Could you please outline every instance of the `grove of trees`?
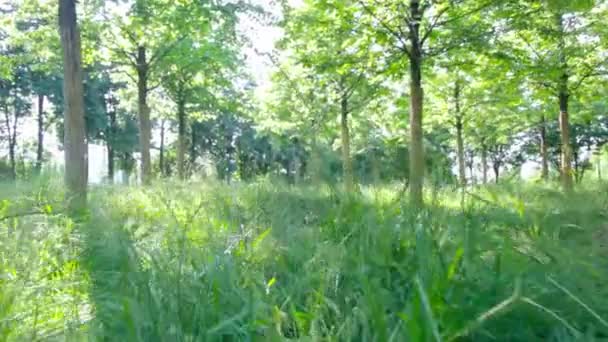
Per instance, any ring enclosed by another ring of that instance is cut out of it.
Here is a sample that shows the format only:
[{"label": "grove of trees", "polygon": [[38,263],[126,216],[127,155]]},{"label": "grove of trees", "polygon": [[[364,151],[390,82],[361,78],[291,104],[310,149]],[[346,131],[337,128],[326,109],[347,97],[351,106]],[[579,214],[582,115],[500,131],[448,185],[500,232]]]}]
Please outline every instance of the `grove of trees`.
[{"label": "grove of trees", "polygon": [[[87,179],[87,142],[106,145],[108,181],[113,181],[116,168],[132,173],[138,168],[141,183],[175,175],[181,180],[213,174],[224,180],[246,180],[272,173],[292,182],[342,182],[345,192],[356,192],[358,184],[397,181],[407,184],[412,205],[422,206],[425,186],[484,183],[509,176],[517,176],[523,164],[536,163],[540,180],[560,179],[564,191],[572,191],[608,140],[606,102],[608,32],[604,20],[608,12],[608,5],[602,0],[476,1],[436,1],[306,0],[301,3],[279,2],[281,16],[271,16],[266,7],[247,2],[215,1],[74,1],[14,0],[0,7],[3,23],[0,33],[0,108],[2,112],[3,176],[14,180],[39,173],[50,161],[43,140],[54,127],[65,153],[65,181],[71,194],[85,195]],[[256,55],[273,69],[269,84],[259,87],[247,66],[246,46],[256,46],[240,28],[251,21],[281,28],[283,33],[274,50]],[[23,142],[20,135],[36,127],[36,142]]]}]

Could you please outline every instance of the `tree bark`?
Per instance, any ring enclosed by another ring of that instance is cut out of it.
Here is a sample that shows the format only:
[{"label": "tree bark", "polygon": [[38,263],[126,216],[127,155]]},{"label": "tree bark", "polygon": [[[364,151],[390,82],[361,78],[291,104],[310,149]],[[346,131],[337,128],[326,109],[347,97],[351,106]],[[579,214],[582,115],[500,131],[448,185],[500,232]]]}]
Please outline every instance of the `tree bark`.
[{"label": "tree bark", "polygon": [[487,184],[488,180],[488,174],[487,153],[487,146],[482,142],[481,156],[482,170],[482,180],[483,184]]},{"label": "tree bark", "polygon": [[140,172],[141,182],[145,185],[151,183],[151,159],[150,155],[151,133],[150,109],[147,103],[149,69],[149,65],[146,56],[146,48],[143,46],[138,46],[137,51],[137,70],[138,78],[137,82],[138,90],[138,113],[140,136],[139,134],[140,145],[141,167]]},{"label": "tree bark", "polygon": [[562,186],[566,192],[570,192],[573,190],[572,165],[572,151],[570,143],[570,131],[568,107],[569,96],[567,92],[560,91],[559,97],[560,107],[559,124],[560,128],[561,148],[561,166]]},{"label": "tree bark", "polygon": [[195,164],[197,156],[196,151],[196,145],[198,142],[196,131],[194,128],[191,128],[190,150],[190,171],[193,172],[195,168]]},{"label": "tree bark", "polygon": [[455,118],[456,120],[455,125],[456,131],[457,149],[457,153],[459,176],[459,182],[462,187],[466,186],[465,156],[464,148],[463,133],[463,123],[462,116],[460,110],[460,85],[457,79],[454,90],[455,112]]},{"label": "tree bark", "polygon": [[117,130],[116,116],[115,107],[108,110],[109,119],[110,123],[109,124],[106,144],[107,146],[107,154],[108,180],[110,184],[114,184],[115,166],[115,150],[113,145],[115,142],[115,137]]},{"label": "tree bark", "polygon": [[562,184],[564,191],[569,192],[573,191],[572,167],[571,169],[572,157],[572,151],[570,143],[570,129],[568,108],[569,102],[569,87],[568,85],[569,79],[567,58],[565,48],[563,19],[560,12],[556,17],[557,21],[559,38],[558,45],[558,51],[560,62],[560,66],[562,72],[559,83],[559,91],[558,95],[560,112],[559,119],[561,146],[561,170]]},{"label": "tree bark", "polygon": [[[15,180],[16,178],[16,172],[15,149],[14,142],[13,135],[14,135],[11,122],[11,116],[9,110],[8,105],[5,104],[4,108],[4,112],[5,116],[4,119],[5,129],[8,135],[9,159],[11,170],[10,179]],[[16,108],[15,110],[15,116],[16,114]]]},{"label": "tree bark", "polygon": [[77,23],[76,12],[76,0],[59,0],[59,22],[63,55],[64,79],[63,89],[65,110],[64,121],[64,132],[65,182],[67,190],[66,197],[70,210],[82,210],[86,205],[87,177],[87,151],[85,126],[83,76],[81,62],[81,47],[80,34]]},{"label": "tree bark", "polygon": [[470,151],[470,153],[468,161],[467,161],[466,165],[469,170],[470,184],[473,185],[475,184],[475,179],[473,167],[474,167],[474,156],[473,151]]},{"label": "tree bark", "polygon": [[574,180],[577,184],[578,183],[580,182],[582,173],[581,172],[581,167],[579,161],[579,154],[577,150],[575,149],[573,153],[573,161],[574,169],[573,167]]},{"label": "tree bark", "polygon": [[177,106],[178,112],[178,137],[177,158],[178,176],[180,180],[185,180],[185,165],[186,143],[186,119],[185,104],[185,100],[182,95],[178,100]]},{"label": "tree bark", "polygon": [[498,163],[493,163],[493,169],[495,176],[495,182],[497,185],[499,181],[500,171],[500,164]]},{"label": "tree bark", "polygon": [[410,203],[415,207],[422,207],[423,203],[424,161],[423,134],[422,128],[423,114],[422,61],[423,63],[422,49],[420,37],[420,24],[422,13],[419,0],[410,0],[410,14],[411,20],[409,24],[409,37],[411,48],[409,53],[410,75],[410,146],[409,153],[410,157],[409,184]]},{"label": "tree bark", "polygon": [[16,161],[16,145],[15,132],[12,132],[12,136],[10,132],[9,135],[9,156],[11,171],[11,179],[15,180],[17,178]]},{"label": "tree bark", "polygon": [[348,123],[348,116],[349,114],[347,94],[342,94],[341,105],[341,141],[342,145],[341,147],[343,168],[344,186],[345,191],[349,193],[354,190],[354,179],[353,168],[350,149],[350,133]]},{"label": "tree bark", "polygon": [[166,122],[163,118],[161,121],[160,141],[159,156],[159,164],[160,176],[163,177],[165,176],[164,154],[165,134],[165,126]]},{"label": "tree bark", "polygon": [[540,133],[540,143],[541,165],[541,176],[544,181],[548,180],[549,170],[548,154],[548,150],[546,132],[546,120],[543,114],[541,117],[540,129],[539,127]]},{"label": "tree bark", "polygon": [[44,145],[44,95],[38,94],[37,104],[38,106],[38,115],[37,119],[38,129],[37,152],[37,156],[35,169],[38,174],[41,172],[43,160],[44,148],[43,143]]}]

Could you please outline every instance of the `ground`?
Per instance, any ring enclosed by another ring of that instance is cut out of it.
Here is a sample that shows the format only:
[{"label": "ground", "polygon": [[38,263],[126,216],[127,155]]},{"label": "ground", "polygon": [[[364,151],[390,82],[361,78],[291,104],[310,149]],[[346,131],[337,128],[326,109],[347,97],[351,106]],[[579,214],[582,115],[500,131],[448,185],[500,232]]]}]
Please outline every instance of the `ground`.
[{"label": "ground", "polygon": [[147,188],[101,186],[91,189],[88,214],[69,218],[61,208],[61,184],[51,178],[34,183],[7,186],[0,211],[0,341],[41,340],[204,341],[282,341],[287,339],[303,341],[486,341],[568,341],[608,339],[608,271],[607,242],[608,187],[596,184],[583,185],[575,194],[565,196],[550,185],[508,185],[469,189],[463,199],[458,191],[437,190],[428,194],[429,205],[422,211],[411,210],[402,199],[399,186],[364,187],[360,194],[346,195],[325,186],[285,186],[263,181],[250,184],[182,183],[163,182]]}]

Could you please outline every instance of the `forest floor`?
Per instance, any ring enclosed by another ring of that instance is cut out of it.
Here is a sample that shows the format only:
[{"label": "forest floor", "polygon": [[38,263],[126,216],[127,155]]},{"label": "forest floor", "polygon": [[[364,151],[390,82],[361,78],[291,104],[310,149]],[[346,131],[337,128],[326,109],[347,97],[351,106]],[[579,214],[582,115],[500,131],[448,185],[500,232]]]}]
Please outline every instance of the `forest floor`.
[{"label": "forest floor", "polygon": [[567,197],[547,185],[503,185],[469,190],[462,202],[458,192],[443,191],[428,195],[429,204],[424,211],[413,211],[399,197],[398,187],[366,187],[358,195],[346,196],[326,187],[273,185],[267,182],[227,185],[211,183],[160,183],[150,188],[94,187],[89,196],[90,212],[75,221],[61,212],[61,184],[48,180],[2,188],[0,207],[0,341],[45,340],[172,341],[342,341],[608,341],[608,185],[587,184]]}]

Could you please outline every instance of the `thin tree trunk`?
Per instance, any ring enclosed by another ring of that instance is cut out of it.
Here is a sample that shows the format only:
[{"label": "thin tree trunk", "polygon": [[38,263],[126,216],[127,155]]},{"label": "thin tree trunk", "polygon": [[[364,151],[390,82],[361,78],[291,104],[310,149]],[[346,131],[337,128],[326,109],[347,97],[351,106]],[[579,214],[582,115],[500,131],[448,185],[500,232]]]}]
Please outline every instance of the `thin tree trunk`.
[{"label": "thin tree trunk", "polygon": [[457,148],[457,152],[459,175],[459,182],[461,186],[465,187],[467,182],[466,175],[466,165],[464,151],[464,143],[462,133],[463,127],[460,115],[457,117],[456,128]]},{"label": "thin tree trunk", "polygon": [[488,180],[488,173],[487,154],[487,146],[482,142],[481,156],[482,170],[482,180],[483,184],[487,184]]},{"label": "thin tree trunk", "polygon": [[460,87],[459,80],[456,80],[454,91],[455,111],[455,118],[456,120],[455,125],[456,131],[457,149],[457,153],[459,176],[459,182],[462,187],[466,186],[465,156],[464,148],[463,133],[463,123],[462,116],[460,110]]},{"label": "thin tree trunk", "polygon": [[178,110],[178,141],[177,156],[178,176],[180,180],[185,180],[185,164],[186,142],[186,122],[185,103],[185,99],[183,97],[178,100],[177,106]]},{"label": "thin tree trunk", "polygon": [[544,115],[541,116],[540,133],[540,143],[541,165],[541,176],[544,181],[548,180],[549,170],[547,138],[546,135],[546,121]]},{"label": "thin tree trunk", "polygon": [[9,159],[11,170],[10,178],[14,180],[16,179],[16,174],[15,155],[13,141],[14,141],[13,136],[13,132],[11,122],[11,115],[9,114],[9,110],[7,105],[4,106],[5,122],[5,128],[8,135]]},{"label": "thin tree trunk", "polygon": [[10,137],[9,146],[9,150],[11,166],[13,179],[17,179],[17,162],[16,158],[17,136],[17,129],[19,114],[19,109],[17,105],[17,93],[15,93],[15,102],[14,115],[12,123],[12,135],[9,131],[9,139]]},{"label": "thin tree trunk", "polygon": [[195,164],[197,156],[196,151],[196,144],[198,143],[197,134],[196,136],[196,131],[192,126],[191,130],[190,153],[190,172],[194,171],[195,167]]},{"label": "thin tree trunk", "polygon": [[165,177],[164,153],[165,135],[165,126],[166,122],[163,118],[161,121],[160,141],[159,156],[159,168],[161,177]]},{"label": "thin tree trunk", "polygon": [[475,180],[473,168],[474,164],[474,156],[471,150],[471,154],[469,159],[467,163],[467,166],[469,170],[470,183],[473,185],[475,184]]},{"label": "thin tree trunk", "polygon": [[78,210],[86,207],[87,169],[87,151],[85,126],[83,76],[81,62],[81,44],[76,15],[76,0],[59,0],[59,23],[61,35],[61,42],[63,53],[64,79],[63,87],[65,112],[64,119],[64,132],[65,182],[67,190],[67,202],[71,210]]},{"label": "thin tree trunk", "polygon": [[146,57],[146,48],[143,46],[138,46],[137,51],[138,97],[138,111],[140,135],[139,134],[140,145],[141,165],[140,174],[142,184],[146,185],[151,182],[151,159],[150,155],[151,133],[150,109],[147,103],[147,99],[149,70],[149,66]]},{"label": "thin tree trunk", "polygon": [[348,117],[349,113],[348,104],[348,100],[345,93],[344,95],[343,93],[341,101],[341,140],[342,146],[341,146],[343,169],[344,183],[344,187],[345,191],[349,193],[354,190],[354,181],[353,168],[350,149],[350,133],[348,123]]},{"label": "thin tree trunk", "polygon": [[43,160],[44,148],[43,143],[44,145],[44,95],[38,93],[38,118],[37,116],[38,130],[37,153],[36,165],[35,167],[38,174],[41,172]]},{"label": "thin tree trunk", "polygon": [[114,182],[114,176],[115,172],[114,167],[114,155],[115,155],[113,147],[109,144],[107,146],[107,154],[108,182],[111,184],[115,183]]},{"label": "thin tree trunk", "polygon": [[560,106],[559,124],[560,128],[561,148],[561,168],[562,184],[565,191],[569,192],[573,190],[572,165],[572,151],[570,143],[570,131],[568,107],[568,94],[564,92],[560,92],[559,96]]},{"label": "thin tree trunk", "polygon": [[115,107],[108,110],[109,119],[110,123],[109,124],[107,137],[106,142],[107,148],[108,176],[108,180],[110,184],[114,184],[115,166],[115,148],[114,150],[115,136],[117,131],[116,114]]},{"label": "thin tree trunk", "polygon": [[561,167],[562,185],[565,192],[571,192],[573,189],[572,169],[571,165],[572,161],[572,151],[570,143],[570,129],[568,108],[569,102],[569,91],[568,84],[569,80],[567,59],[565,50],[564,33],[564,27],[561,13],[557,15],[557,21],[559,34],[558,49],[562,73],[560,80],[558,97],[560,110],[559,119],[561,146]]},{"label": "thin tree trunk", "polygon": [[16,159],[16,141],[14,138],[15,131],[14,133],[13,131],[13,135],[9,137],[9,156],[11,171],[11,179],[15,180],[17,178]]},{"label": "thin tree trunk", "polygon": [[420,21],[422,14],[419,0],[410,0],[410,13],[411,19],[409,37],[411,45],[411,49],[409,54],[410,74],[410,147],[409,152],[410,156],[409,185],[410,202],[415,207],[422,207],[423,203],[424,161],[423,136],[422,126],[423,118],[423,99],[422,76],[422,49],[419,32],[420,30]]},{"label": "thin tree trunk", "polygon": [[577,150],[576,149],[573,153],[573,163],[574,167],[573,171],[574,177],[575,182],[578,183],[580,182],[581,173],[581,169],[579,161],[579,154]]},{"label": "thin tree trunk", "polygon": [[500,171],[500,164],[494,163],[493,166],[493,168],[495,176],[495,182],[497,185],[499,181]]}]

